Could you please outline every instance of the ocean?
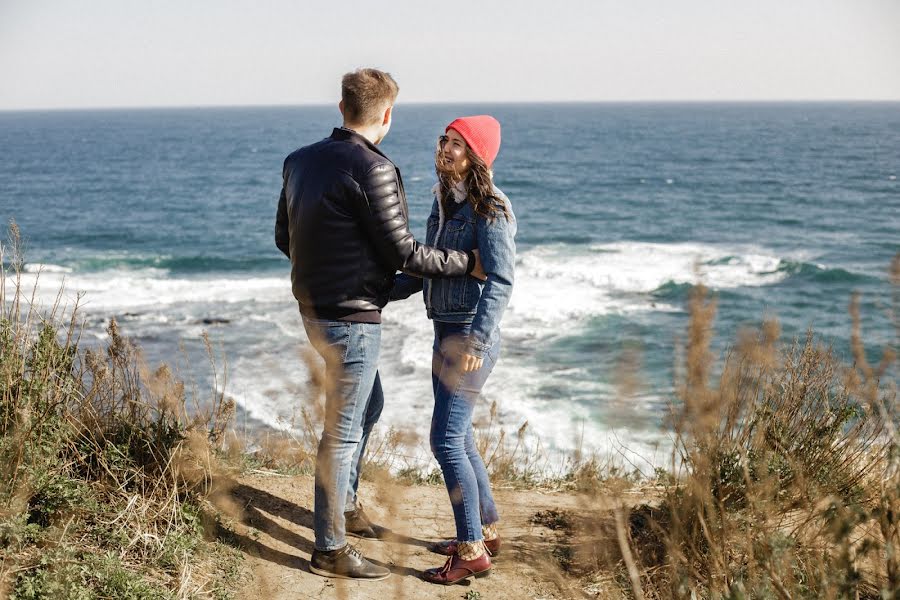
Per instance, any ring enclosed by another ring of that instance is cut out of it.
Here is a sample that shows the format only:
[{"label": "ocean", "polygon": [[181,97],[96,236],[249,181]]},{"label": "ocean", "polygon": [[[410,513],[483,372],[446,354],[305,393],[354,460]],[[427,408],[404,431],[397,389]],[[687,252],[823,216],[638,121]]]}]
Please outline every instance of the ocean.
[{"label": "ocean", "polygon": [[[511,304],[503,319],[504,353],[485,390],[480,419],[496,400],[500,422],[512,434],[523,422],[547,449],[564,452],[577,448],[659,464],[668,459],[666,416],[673,397],[673,364],[687,324],[686,302],[693,286],[702,281],[718,298],[713,347],[721,360],[740,330],[777,317],[787,344],[811,328],[845,360],[850,361],[848,304],[853,292],[861,293],[865,346],[873,358],[898,339],[890,313],[894,296],[887,269],[900,245],[900,103],[725,103],[409,105],[399,103],[383,149],[401,169],[408,194],[412,231],[422,240],[430,206],[435,140],[455,116],[490,112],[503,124],[503,143],[494,168],[496,184],[509,196],[518,219],[516,283]],[[80,293],[85,344],[102,343],[110,316],[143,350],[150,366],[169,361],[202,391],[216,384],[239,403],[238,428],[268,426],[289,430],[309,403],[306,337],[290,289],[289,262],[274,247],[273,228],[284,157],[294,149],[326,137],[339,122],[337,106],[115,110],[0,113],[0,218],[18,222],[26,242],[26,286],[39,282],[37,300],[49,307],[61,285],[69,308]],[[431,410],[430,371],[431,328],[419,295],[385,308],[380,368],[387,398],[381,426],[405,428],[426,439]],[[623,356],[639,356],[639,387],[625,396],[617,384]],[[220,365],[214,380],[201,336],[207,331]]]}]

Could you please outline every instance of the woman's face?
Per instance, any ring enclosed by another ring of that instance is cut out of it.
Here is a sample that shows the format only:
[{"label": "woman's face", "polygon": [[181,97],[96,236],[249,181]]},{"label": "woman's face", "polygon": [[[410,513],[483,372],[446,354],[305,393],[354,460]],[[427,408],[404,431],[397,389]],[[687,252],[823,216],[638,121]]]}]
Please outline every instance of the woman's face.
[{"label": "woman's face", "polygon": [[460,134],[455,129],[449,129],[444,137],[443,135],[440,140],[441,158],[444,162],[443,167],[458,174],[461,178],[466,175],[471,165],[467,157],[467,144]]}]

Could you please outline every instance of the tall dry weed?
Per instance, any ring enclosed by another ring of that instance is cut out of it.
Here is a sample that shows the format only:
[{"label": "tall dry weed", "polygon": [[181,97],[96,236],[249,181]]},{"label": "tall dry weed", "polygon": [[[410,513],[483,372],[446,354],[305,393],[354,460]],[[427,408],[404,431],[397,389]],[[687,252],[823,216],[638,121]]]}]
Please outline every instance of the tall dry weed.
[{"label": "tall dry weed", "polygon": [[[851,300],[853,366],[845,366],[810,331],[804,339],[783,343],[777,321],[767,319],[758,330],[742,331],[718,371],[711,349],[716,303],[702,286],[697,286],[689,302],[690,315],[672,422],[676,443],[671,466],[674,475],[659,504],[632,511],[627,532],[618,531],[624,563],[632,552],[642,573],[638,579],[632,566],[626,570],[632,594],[655,598],[900,598],[898,510],[896,386],[888,376],[896,357],[888,347],[875,367],[866,362],[857,297]],[[894,284],[900,281],[900,256],[891,264]]]}]

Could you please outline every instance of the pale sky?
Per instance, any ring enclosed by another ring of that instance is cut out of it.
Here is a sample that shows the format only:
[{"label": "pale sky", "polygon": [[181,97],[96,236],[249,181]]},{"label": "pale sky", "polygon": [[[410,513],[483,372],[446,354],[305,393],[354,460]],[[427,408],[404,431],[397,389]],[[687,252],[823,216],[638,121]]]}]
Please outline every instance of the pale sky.
[{"label": "pale sky", "polygon": [[662,101],[671,100],[900,100],[900,0],[549,0],[451,0],[438,3],[425,0],[364,1],[349,0],[0,0],[0,109],[166,106],[320,104],[338,101],[340,75],[362,65],[390,70],[401,86],[400,102]]}]

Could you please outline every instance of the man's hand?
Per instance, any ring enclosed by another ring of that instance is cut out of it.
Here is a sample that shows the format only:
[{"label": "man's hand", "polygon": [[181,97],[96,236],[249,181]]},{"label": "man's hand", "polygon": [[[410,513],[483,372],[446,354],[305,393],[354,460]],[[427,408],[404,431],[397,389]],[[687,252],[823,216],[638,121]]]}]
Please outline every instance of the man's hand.
[{"label": "man's hand", "polygon": [[484,282],[487,278],[487,275],[483,269],[483,266],[480,259],[479,251],[476,249],[472,250],[475,257],[475,265],[470,275]]},{"label": "man's hand", "polygon": [[460,363],[462,372],[468,372],[475,371],[481,368],[483,363],[483,358],[474,356],[467,353],[463,352]]}]

